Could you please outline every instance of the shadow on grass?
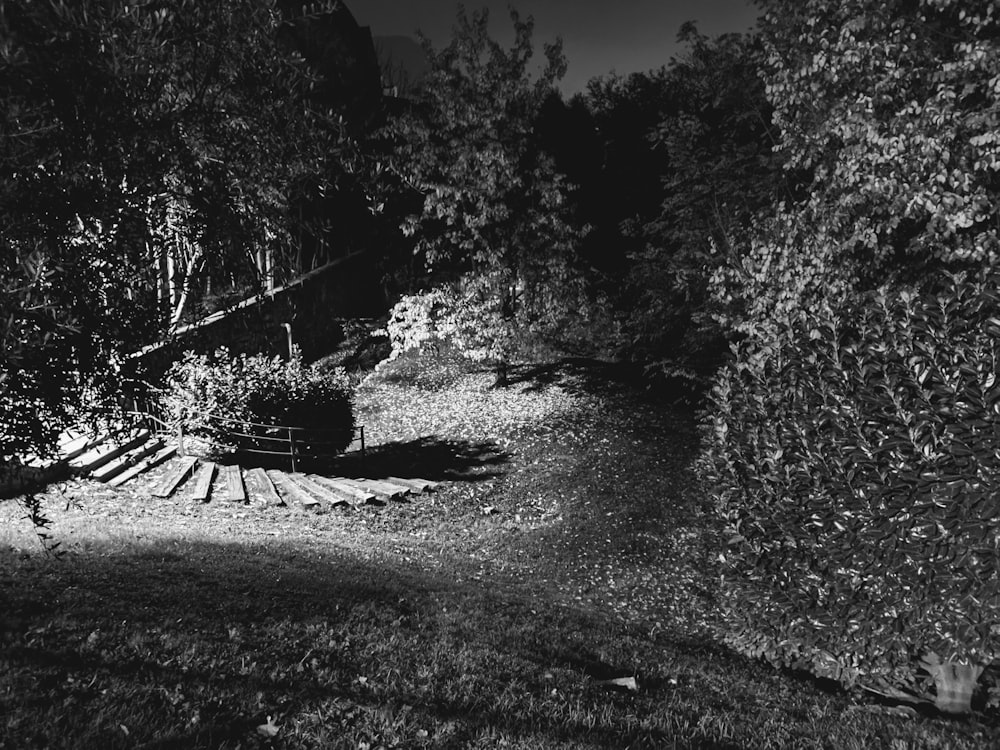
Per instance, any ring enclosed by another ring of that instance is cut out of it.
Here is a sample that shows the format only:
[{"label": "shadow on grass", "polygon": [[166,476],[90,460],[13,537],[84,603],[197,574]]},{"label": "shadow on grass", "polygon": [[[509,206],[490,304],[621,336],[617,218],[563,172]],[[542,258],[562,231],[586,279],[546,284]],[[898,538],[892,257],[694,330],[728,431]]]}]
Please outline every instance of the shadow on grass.
[{"label": "shadow on grass", "polygon": [[510,463],[512,456],[493,442],[480,442],[425,436],[413,440],[384,443],[368,449],[363,457],[359,453],[346,454],[330,464],[319,468],[348,477],[382,478],[392,476],[403,478],[417,478],[435,481],[482,481],[498,477],[502,468]]},{"label": "shadow on grass", "polygon": [[[375,479],[393,476],[403,478],[417,478],[435,481],[482,481],[500,476],[499,468],[510,463],[511,456],[494,442],[478,442],[426,436],[412,440],[386,443],[367,448],[364,454],[356,450],[327,459],[298,457],[296,470],[330,476],[363,477]],[[221,465],[237,464],[246,469],[257,467],[287,471],[292,470],[288,456],[268,456],[255,453],[237,451],[225,452],[219,451],[207,456]]]},{"label": "shadow on grass", "polygon": [[[116,552],[75,553],[63,562],[0,553],[0,592],[4,592],[6,632],[0,632],[0,743],[7,747],[195,748],[396,747],[714,747],[812,747],[816,736],[827,737],[831,747],[880,747],[900,738],[905,727],[878,717],[844,713],[848,702],[734,656],[712,643],[647,633],[589,612],[548,604],[519,589],[490,589],[461,583],[462,570],[422,571],[284,541],[244,545],[164,539]],[[949,743],[926,746],[973,747],[984,727],[935,727],[913,726],[913,736],[931,731]],[[640,692],[613,692],[598,681],[627,675],[638,677]],[[257,729],[271,723],[278,735],[266,739]]]},{"label": "shadow on grass", "polygon": [[[697,663],[706,654],[704,643],[650,641],[585,613],[548,606],[518,593],[489,591],[460,584],[453,571],[440,574],[401,569],[287,543],[241,545],[162,540],[115,554],[75,553],[62,562],[0,553],[0,583],[5,594],[5,628],[0,628],[0,735],[8,747],[194,748],[198,747],[415,746],[423,736],[439,747],[468,747],[484,738],[509,739],[518,747],[549,747],[563,742],[582,747],[661,747],[672,741],[671,726],[704,738],[694,707],[638,726],[632,719],[636,710],[654,714],[670,692],[658,665],[665,648]],[[601,659],[630,675],[645,669],[655,690],[639,695],[613,695],[594,683],[590,664]],[[270,716],[283,733],[272,742],[263,740],[256,731]]]},{"label": "shadow on grass", "polygon": [[615,362],[583,357],[568,357],[555,361],[542,364],[520,365],[511,366],[506,385],[524,385],[529,390],[537,390],[556,384],[571,392],[597,396],[619,395],[624,391],[661,403],[671,404],[682,403],[696,403],[700,397],[687,381],[660,381],[653,387],[639,365],[625,362]]}]

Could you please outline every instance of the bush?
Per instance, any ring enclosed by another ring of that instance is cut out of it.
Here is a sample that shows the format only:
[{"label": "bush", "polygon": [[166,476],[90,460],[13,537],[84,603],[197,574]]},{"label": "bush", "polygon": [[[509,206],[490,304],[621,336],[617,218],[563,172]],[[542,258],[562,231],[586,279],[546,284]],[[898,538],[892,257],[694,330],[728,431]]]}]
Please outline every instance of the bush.
[{"label": "bush", "polygon": [[352,441],[355,424],[350,386],[344,371],[325,372],[303,365],[299,356],[290,361],[258,355],[231,357],[224,347],[210,356],[188,352],[167,372],[164,402],[168,415],[187,431],[233,443],[239,448],[259,447],[256,441],[246,438],[225,439],[228,432],[250,432],[239,427],[244,423],[283,425],[324,431],[316,440],[326,443],[325,452],[342,451]]},{"label": "bush", "polygon": [[465,376],[483,368],[479,365],[465,357],[463,352],[448,342],[443,342],[431,347],[406,351],[395,358],[383,361],[376,367],[377,379],[383,382],[413,387],[429,391],[438,391],[454,385]]},{"label": "bush", "polygon": [[870,293],[838,309],[797,315],[770,344],[745,342],[719,376],[713,393],[714,429],[705,457],[730,534],[726,580],[730,642],[744,653],[802,667],[850,685],[863,679],[919,691],[917,663],[934,679],[940,708],[963,710],[962,706],[942,706],[942,692],[963,680],[974,682],[1000,649],[1000,583],[996,574],[1000,507],[1000,311],[999,278],[969,281],[948,275],[931,293]]}]

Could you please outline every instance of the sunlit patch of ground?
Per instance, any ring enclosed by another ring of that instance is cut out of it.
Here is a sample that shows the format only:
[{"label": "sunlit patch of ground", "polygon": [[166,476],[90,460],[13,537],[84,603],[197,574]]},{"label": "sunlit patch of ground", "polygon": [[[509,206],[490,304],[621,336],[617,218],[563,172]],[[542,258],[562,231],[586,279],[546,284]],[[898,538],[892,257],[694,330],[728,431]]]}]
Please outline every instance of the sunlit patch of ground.
[{"label": "sunlit patch of ground", "polygon": [[[987,747],[996,726],[896,716],[732,655],[711,640],[717,531],[690,465],[698,449],[693,417],[606,381],[601,389],[573,370],[494,389],[492,375],[446,364],[405,361],[366,381],[359,390],[358,412],[373,446],[369,466],[418,466],[443,483],[439,491],[402,503],[315,515],[287,507],[261,507],[148,496],[157,474],[119,491],[87,482],[67,482],[44,497],[64,557],[47,556],[13,502],[0,507],[0,748],[64,747],[225,748],[593,747],[912,748]],[[600,681],[634,676],[639,691],[615,690]]]}]

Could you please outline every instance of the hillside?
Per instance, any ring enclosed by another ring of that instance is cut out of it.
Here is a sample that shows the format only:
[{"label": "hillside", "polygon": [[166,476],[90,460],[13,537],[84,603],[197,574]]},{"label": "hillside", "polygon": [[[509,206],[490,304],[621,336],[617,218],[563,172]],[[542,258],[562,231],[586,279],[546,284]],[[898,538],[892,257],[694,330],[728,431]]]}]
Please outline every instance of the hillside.
[{"label": "hillside", "polygon": [[493,377],[444,357],[400,360],[367,377],[358,389],[357,409],[370,443],[367,468],[417,472],[442,483],[437,492],[405,502],[318,515],[281,507],[152,499],[139,487],[123,492],[86,482],[68,482],[45,497],[64,556],[46,556],[15,503],[0,505],[0,662],[0,748],[61,747],[285,747],[497,747],[984,748],[997,729],[995,718],[958,723],[917,716],[903,709],[859,703],[810,681],[735,657],[712,639],[718,533],[692,467],[698,443],[695,416],[633,389],[609,366],[570,365],[525,371],[510,388],[492,388]]}]

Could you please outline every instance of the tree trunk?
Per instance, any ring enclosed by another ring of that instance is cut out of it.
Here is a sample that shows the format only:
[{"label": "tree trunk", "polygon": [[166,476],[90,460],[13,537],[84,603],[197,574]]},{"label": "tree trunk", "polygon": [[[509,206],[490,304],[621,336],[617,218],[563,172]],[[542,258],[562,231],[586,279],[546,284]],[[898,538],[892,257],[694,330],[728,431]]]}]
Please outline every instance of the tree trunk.
[{"label": "tree trunk", "polygon": [[203,254],[199,252],[192,256],[188,263],[183,284],[181,289],[171,318],[170,331],[172,333],[176,330],[182,317],[187,300],[203,261]]}]

